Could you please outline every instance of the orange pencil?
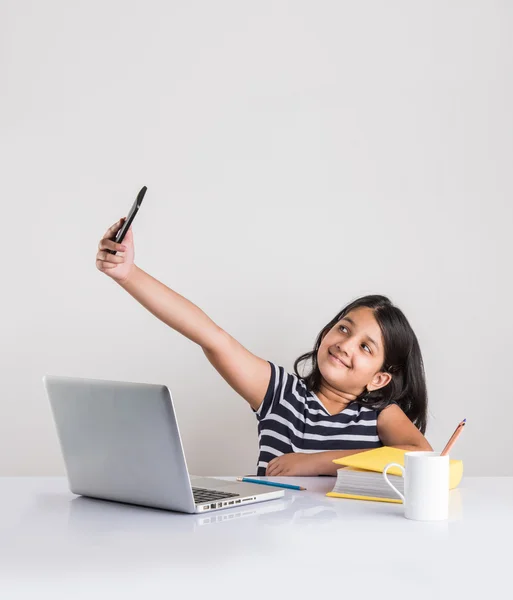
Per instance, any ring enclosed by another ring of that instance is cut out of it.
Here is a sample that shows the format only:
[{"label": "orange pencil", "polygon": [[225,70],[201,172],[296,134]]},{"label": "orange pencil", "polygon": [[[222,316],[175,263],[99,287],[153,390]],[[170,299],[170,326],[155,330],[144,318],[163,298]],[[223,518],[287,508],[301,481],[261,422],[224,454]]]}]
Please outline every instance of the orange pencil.
[{"label": "orange pencil", "polygon": [[466,423],[466,419],[465,419],[461,422],[460,422],[456,429],[443,450],[439,456],[443,456],[447,454],[454,444],[461,433]]}]

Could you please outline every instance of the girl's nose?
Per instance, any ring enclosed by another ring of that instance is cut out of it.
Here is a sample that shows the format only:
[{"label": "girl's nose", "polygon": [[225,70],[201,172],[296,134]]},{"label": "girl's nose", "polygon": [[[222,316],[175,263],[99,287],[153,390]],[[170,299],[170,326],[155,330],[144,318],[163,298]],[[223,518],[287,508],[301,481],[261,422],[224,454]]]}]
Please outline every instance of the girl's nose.
[{"label": "girl's nose", "polygon": [[340,354],[344,356],[348,361],[349,362],[351,362],[352,352],[350,345],[348,347],[349,341],[348,343],[347,341],[342,344],[340,343],[336,345]]}]

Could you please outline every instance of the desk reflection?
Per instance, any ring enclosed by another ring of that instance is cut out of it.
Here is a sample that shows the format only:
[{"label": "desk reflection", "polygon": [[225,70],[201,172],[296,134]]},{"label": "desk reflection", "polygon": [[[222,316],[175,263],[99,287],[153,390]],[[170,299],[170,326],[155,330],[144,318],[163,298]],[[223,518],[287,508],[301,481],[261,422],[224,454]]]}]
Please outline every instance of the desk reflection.
[{"label": "desk reflection", "polygon": [[320,496],[318,504],[312,505],[312,495],[302,497],[301,494],[289,493],[282,498],[239,507],[214,511],[205,515],[180,513],[160,509],[80,496],[76,497],[69,502],[68,528],[75,533],[104,533],[120,531],[139,531],[159,533],[171,527],[174,532],[184,533],[208,525],[223,524],[242,520],[257,520],[259,525],[281,525],[301,522],[302,525],[317,525],[337,518],[337,511],[325,505],[324,497]]}]

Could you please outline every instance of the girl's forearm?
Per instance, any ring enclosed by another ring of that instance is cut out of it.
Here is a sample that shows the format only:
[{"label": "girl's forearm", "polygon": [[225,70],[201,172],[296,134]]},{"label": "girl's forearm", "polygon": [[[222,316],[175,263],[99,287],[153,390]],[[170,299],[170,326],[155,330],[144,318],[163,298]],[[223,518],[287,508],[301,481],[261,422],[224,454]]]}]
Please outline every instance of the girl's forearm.
[{"label": "girl's forearm", "polygon": [[214,323],[200,308],[141,269],[134,265],[128,278],[118,284],[122,287],[151,313],[172,328],[207,350],[212,349],[223,330]]}]

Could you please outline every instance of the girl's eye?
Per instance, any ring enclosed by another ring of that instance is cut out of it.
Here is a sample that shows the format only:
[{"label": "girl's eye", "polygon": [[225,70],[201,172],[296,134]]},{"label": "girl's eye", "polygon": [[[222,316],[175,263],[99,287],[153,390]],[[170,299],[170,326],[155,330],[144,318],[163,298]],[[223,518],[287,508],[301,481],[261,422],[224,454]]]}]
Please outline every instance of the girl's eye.
[{"label": "girl's eye", "polygon": [[[365,344],[362,345],[366,348],[367,348],[368,352],[368,353],[372,353],[369,346]],[[346,329],[346,330],[348,329],[344,326],[342,325],[338,328],[341,329]]]}]

